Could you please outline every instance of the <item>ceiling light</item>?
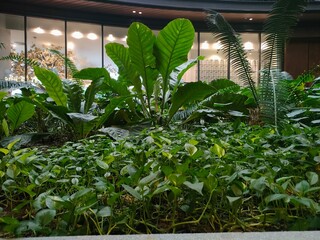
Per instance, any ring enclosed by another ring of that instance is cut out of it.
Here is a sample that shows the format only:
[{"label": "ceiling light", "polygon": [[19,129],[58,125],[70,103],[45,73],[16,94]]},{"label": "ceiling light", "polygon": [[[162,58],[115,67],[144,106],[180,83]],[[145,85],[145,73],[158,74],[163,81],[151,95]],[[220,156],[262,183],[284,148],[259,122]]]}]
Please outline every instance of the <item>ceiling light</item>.
[{"label": "ceiling light", "polygon": [[95,33],[89,33],[88,35],[87,33],[87,38],[91,40],[95,40],[99,38],[98,37]]},{"label": "ceiling light", "polygon": [[109,34],[107,38],[107,40],[111,42],[115,41],[115,37],[111,34]]},{"label": "ceiling light", "polygon": [[221,61],[221,57],[217,55],[212,55],[212,57],[211,55],[209,59],[215,61]]},{"label": "ceiling light", "polygon": [[141,16],[142,12],[141,11],[138,12]]},{"label": "ceiling light", "polygon": [[254,19],[251,17],[250,16],[249,21],[252,21]]},{"label": "ceiling light", "polygon": [[248,41],[249,42],[245,42],[244,45],[244,49],[247,50],[253,50],[254,49],[253,44],[252,42]]},{"label": "ceiling light", "polygon": [[204,41],[201,45],[201,49],[209,49],[209,46],[208,41]]},{"label": "ceiling light", "polygon": [[12,43],[11,45],[14,49],[15,47],[16,49],[17,45],[16,43]]},{"label": "ceiling light", "polygon": [[79,39],[83,38],[83,34],[81,32],[77,31],[74,32],[70,35],[74,38]]},{"label": "ceiling light", "polygon": [[55,29],[53,30],[51,30],[50,34],[54,35],[55,36],[61,36],[62,34],[63,33],[59,30]]},{"label": "ceiling light", "polygon": [[69,50],[73,50],[75,46],[73,42],[68,42],[67,45],[67,49]]},{"label": "ceiling light", "polygon": [[41,34],[45,33],[44,29],[43,29],[39,27],[36,28],[32,31],[39,34]]},{"label": "ceiling light", "polygon": [[221,41],[219,41],[213,44],[213,49],[220,50],[222,47]]},{"label": "ceiling light", "polygon": [[133,9],[132,13],[136,13],[135,9],[134,11]]}]

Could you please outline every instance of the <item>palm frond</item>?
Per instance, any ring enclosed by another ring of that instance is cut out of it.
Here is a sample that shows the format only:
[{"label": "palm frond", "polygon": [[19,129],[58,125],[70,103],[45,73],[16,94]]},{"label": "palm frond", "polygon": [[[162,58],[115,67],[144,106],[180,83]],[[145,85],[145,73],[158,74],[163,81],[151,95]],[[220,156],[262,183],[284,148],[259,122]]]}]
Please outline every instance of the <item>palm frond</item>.
[{"label": "palm frond", "polygon": [[[270,13],[264,25],[263,30],[265,34],[266,50],[264,50],[262,54],[263,64],[263,68],[270,72],[273,69],[282,69],[282,63],[284,52],[284,47],[286,42],[290,36],[292,28],[296,25],[301,15],[304,11],[307,5],[308,0],[278,0],[274,4]],[[268,73],[271,74],[271,72]]]},{"label": "palm frond", "polygon": [[280,79],[279,75],[282,74],[277,70],[273,70],[270,72],[265,69],[262,73],[259,89],[260,114],[264,122],[272,124],[277,128],[283,123],[286,117],[286,113],[288,112],[288,105],[287,101],[289,97],[289,90],[286,81]]},{"label": "palm frond", "polygon": [[17,54],[11,53],[10,55],[6,56],[0,58],[0,60],[7,60],[20,63],[25,63],[26,61],[27,65],[34,67],[35,66],[40,66],[40,63],[37,61],[33,59],[28,59],[30,58],[25,59],[24,57]]},{"label": "palm frond", "polygon": [[252,70],[245,51],[240,37],[231,26],[224,18],[224,17],[215,11],[209,10],[207,13],[207,18],[206,18],[209,29],[211,30],[213,34],[221,44],[223,53],[230,57],[230,64],[234,69],[239,78],[245,85],[249,87],[253,94],[255,100],[258,105],[258,98],[254,82],[252,76],[253,71]]},{"label": "palm frond", "polygon": [[49,49],[49,50],[51,53],[56,55],[64,60],[66,65],[71,72],[73,76],[75,74],[79,71],[78,70],[74,62],[69,58],[57,50],[55,49]]}]

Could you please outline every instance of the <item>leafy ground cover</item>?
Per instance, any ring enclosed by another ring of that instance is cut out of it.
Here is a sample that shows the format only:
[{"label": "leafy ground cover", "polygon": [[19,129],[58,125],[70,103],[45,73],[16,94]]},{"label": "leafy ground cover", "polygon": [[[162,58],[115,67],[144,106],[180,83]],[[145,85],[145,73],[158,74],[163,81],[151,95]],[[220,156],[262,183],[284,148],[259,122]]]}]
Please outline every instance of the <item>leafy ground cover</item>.
[{"label": "leafy ground cover", "polygon": [[319,182],[320,162],[320,132],[318,128],[295,125],[288,125],[279,132],[268,126],[250,126],[236,121],[232,123],[219,123],[207,125],[196,125],[190,130],[173,125],[169,128],[155,127],[116,141],[104,135],[95,135],[77,142],[68,142],[60,148],[34,148],[15,150],[10,146],[0,163],[0,179],[1,183],[0,210],[1,237],[20,236],[39,236],[93,234],[121,234],[144,233],[244,231],[291,230],[314,230],[320,228],[319,201],[320,186]]}]

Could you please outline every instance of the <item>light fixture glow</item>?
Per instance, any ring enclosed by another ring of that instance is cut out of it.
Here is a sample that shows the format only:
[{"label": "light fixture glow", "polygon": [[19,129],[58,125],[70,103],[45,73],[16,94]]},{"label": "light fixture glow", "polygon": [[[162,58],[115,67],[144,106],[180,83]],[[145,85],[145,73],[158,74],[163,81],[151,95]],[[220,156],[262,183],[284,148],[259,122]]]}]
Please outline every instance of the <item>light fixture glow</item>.
[{"label": "light fixture glow", "polygon": [[55,36],[61,36],[62,34],[62,32],[60,30],[54,29],[50,31],[50,35],[51,34]]},{"label": "light fixture glow", "polygon": [[213,44],[213,49],[220,50],[222,47],[221,41],[219,41]]},{"label": "light fixture glow", "polygon": [[91,40],[95,40],[99,38],[98,37],[95,33],[89,33],[88,35],[87,33],[87,38]]},{"label": "light fixture glow", "polygon": [[126,35],[123,39],[122,37],[122,41],[126,42],[127,41],[127,37]]},{"label": "light fixture glow", "polygon": [[16,48],[17,46],[17,44],[15,43],[13,43],[11,44],[12,48]]},{"label": "light fixture glow", "polygon": [[250,16],[249,21],[252,21],[254,19],[251,17]]},{"label": "light fixture glow", "polygon": [[140,16],[142,13],[141,11],[138,12]]},{"label": "light fixture glow", "polygon": [[111,42],[115,41],[115,37],[111,34],[109,34],[107,38],[107,40]]},{"label": "light fixture glow", "polygon": [[36,28],[32,31],[39,34],[41,34],[45,33],[44,29],[43,29],[39,27]]},{"label": "light fixture glow", "polygon": [[217,55],[212,55],[212,57],[211,55],[209,59],[215,61],[220,61],[221,59],[221,57]]},{"label": "light fixture glow", "polygon": [[75,46],[73,42],[68,42],[67,45],[67,49],[69,50],[73,50]]},{"label": "light fixture glow", "polygon": [[249,41],[247,42],[245,42],[244,45],[244,49],[247,50],[253,50],[254,48],[253,43]]},{"label": "light fixture glow", "polygon": [[136,13],[135,9],[134,11],[133,9],[132,13]]},{"label": "light fixture glow", "polygon": [[79,39],[83,38],[83,34],[81,32],[77,31],[74,32],[70,35],[74,38]]},{"label": "light fixture glow", "polygon": [[209,46],[208,41],[204,41],[201,45],[201,49],[209,49]]}]

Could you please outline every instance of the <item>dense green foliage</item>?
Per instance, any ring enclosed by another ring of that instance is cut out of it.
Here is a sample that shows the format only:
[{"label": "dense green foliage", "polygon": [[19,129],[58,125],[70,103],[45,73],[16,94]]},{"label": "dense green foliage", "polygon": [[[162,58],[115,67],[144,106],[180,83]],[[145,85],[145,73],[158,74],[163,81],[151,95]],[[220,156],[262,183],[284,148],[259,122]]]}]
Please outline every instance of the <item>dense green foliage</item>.
[{"label": "dense green foliage", "polygon": [[304,128],[299,125],[289,125],[278,135],[273,127],[250,127],[239,123],[223,123],[205,126],[195,126],[190,130],[184,130],[172,125],[171,129],[153,128],[118,141],[113,141],[101,134],[76,142],[69,142],[59,148],[42,149],[38,148],[18,150],[9,149],[1,162],[1,215],[0,219],[3,237],[13,233],[19,235],[117,234],[141,233],[190,232],[276,230],[296,230],[319,229],[319,204],[320,132],[318,128]]}]

